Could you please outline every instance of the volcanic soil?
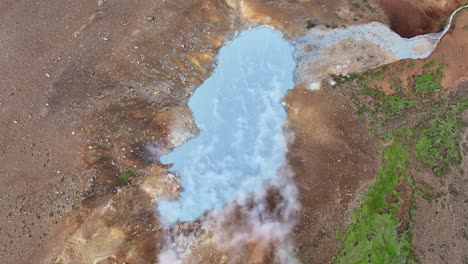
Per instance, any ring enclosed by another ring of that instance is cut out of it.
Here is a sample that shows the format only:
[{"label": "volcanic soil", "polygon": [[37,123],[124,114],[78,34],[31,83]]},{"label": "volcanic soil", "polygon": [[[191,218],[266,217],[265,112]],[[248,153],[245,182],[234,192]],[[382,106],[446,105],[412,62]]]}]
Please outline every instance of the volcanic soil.
[{"label": "volcanic soil", "polygon": [[[424,10],[441,9],[429,22],[424,20],[427,12],[418,12],[414,23],[404,26],[413,29],[409,33],[393,21],[402,20],[396,6],[367,0],[358,7],[352,5],[353,1],[233,1],[197,0],[149,1],[110,1],[106,0],[24,1],[3,0],[0,6],[0,161],[0,257],[3,263],[145,263],[154,263],[159,249],[160,228],[154,206],[161,196],[176,197],[180,190],[177,177],[167,172],[167,168],[158,163],[158,156],[197,133],[186,103],[194,89],[207,78],[215,66],[215,57],[219,49],[237,31],[251,25],[266,23],[284,31],[289,38],[305,34],[308,21],[323,27],[345,26],[373,21],[389,22],[398,33],[410,35],[439,30],[434,23],[454,9],[455,1],[424,1]],[[328,90],[314,92],[298,87],[287,94],[286,103],[291,127],[297,134],[287,158],[296,172],[303,212],[294,235],[300,257],[313,256],[311,263],[329,262],[337,245],[333,237],[335,230],[346,224],[360,194],[372,181],[376,174],[375,141],[368,133],[366,120],[357,118],[349,101],[339,94]],[[423,253],[429,250],[427,243],[436,233],[414,244]],[[421,226],[427,225],[430,210],[426,217],[421,216]],[[187,133],[174,136],[174,127]],[[415,240],[425,232],[416,230]],[[120,178],[131,169],[130,178]],[[465,26],[457,22],[454,31]]]},{"label": "volcanic soil", "polygon": [[352,104],[343,96],[337,93],[326,89],[319,91],[311,91],[298,86],[285,97],[288,113],[288,121],[295,134],[295,139],[289,150],[288,159],[296,174],[300,200],[302,207],[300,221],[294,233],[295,242],[298,252],[299,259],[307,263],[329,263],[339,246],[335,237],[335,231],[340,230],[349,223],[351,209],[358,204],[357,198],[369,187],[375,177],[378,164],[376,157],[377,140],[369,134],[369,128],[365,119],[358,118]]}]

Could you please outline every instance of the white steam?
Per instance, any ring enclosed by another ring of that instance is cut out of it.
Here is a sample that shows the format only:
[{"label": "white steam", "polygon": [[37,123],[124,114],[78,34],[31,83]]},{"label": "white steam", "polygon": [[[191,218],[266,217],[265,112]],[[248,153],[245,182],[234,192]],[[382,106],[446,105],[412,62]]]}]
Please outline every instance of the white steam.
[{"label": "white steam", "polygon": [[[201,219],[201,226],[193,222],[182,223],[166,226],[163,247],[158,257],[159,264],[168,264],[192,263],[194,257],[190,249],[210,242],[215,244],[216,249],[227,255],[227,263],[263,263],[268,252],[274,252],[273,263],[290,264],[298,263],[293,254],[293,246],[290,235],[296,223],[300,205],[298,201],[298,192],[295,184],[294,175],[289,166],[285,165],[280,167],[276,176],[266,185],[255,192],[231,201],[222,210],[212,211]],[[249,245],[254,245],[259,248],[261,252],[246,252],[245,247]],[[202,234],[211,234],[206,237]]]},{"label": "white steam", "polygon": [[[285,132],[286,113],[281,103],[286,91],[293,87],[293,73],[296,66],[292,56],[293,48],[279,33],[266,27],[261,27],[241,33],[232,43],[221,49],[217,70],[195,92],[188,103],[200,132],[198,136],[176,148],[170,153],[161,157],[162,163],[173,164],[171,170],[180,174],[183,189],[178,200],[163,200],[158,203],[160,218],[166,227],[164,245],[159,257],[159,262],[165,264],[180,263],[185,258],[190,262],[192,248],[209,243],[221,252],[225,252],[229,261],[235,261],[239,257],[241,262],[256,262],[264,258],[273,258],[279,263],[294,263],[288,237],[294,225],[299,205],[297,201],[297,192],[292,173],[285,161],[288,144],[292,134]],[[201,225],[193,228],[196,219],[201,219]]]}]

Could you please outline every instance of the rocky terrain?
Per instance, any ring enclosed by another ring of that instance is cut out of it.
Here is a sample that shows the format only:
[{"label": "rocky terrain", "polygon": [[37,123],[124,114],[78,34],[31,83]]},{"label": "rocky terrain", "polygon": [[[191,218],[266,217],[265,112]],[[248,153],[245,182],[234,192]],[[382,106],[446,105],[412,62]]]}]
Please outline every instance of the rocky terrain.
[{"label": "rocky terrain", "polygon": [[[219,247],[213,234],[216,215],[207,214],[197,221],[177,224],[168,231],[160,221],[155,205],[163,197],[177,198],[180,191],[180,178],[159,162],[159,157],[199,133],[186,104],[192,93],[215,70],[218,50],[241,30],[257,25],[268,25],[282,32],[288,40],[303,38],[311,29],[335,29],[377,21],[387,25],[404,38],[440,31],[448,17],[463,1],[400,1],[242,0],[137,1],[79,1],[43,2],[5,0],[0,5],[0,136],[0,220],[0,257],[4,263],[157,263],[166,243],[163,237],[184,238],[183,244],[192,251],[183,263],[274,263],[278,253],[275,241],[251,240],[240,245]],[[391,61],[387,55],[366,46],[350,55],[371,54],[348,72],[352,76],[333,76],[326,72],[320,90],[311,90],[304,84],[298,84],[284,99],[289,125],[295,136],[288,149],[287,159],[294,173],[301,207],[294,230],[288,239],[297,260],[306,263],[346,262],[348,246],[345,234],[353,227],[355,209],[365,202],[361,198],[379,179],[383,161],[380,152],[399,140],[396,135],[390,142],[381,138],[403,125],[430,134],[430,128],[419,128],[431,110],[424,102],[446,97],[446,107],[460,103],[453,98],[467,96],[468,12],[461,11],[431,57],[423,60]],[[412,255],[419,263],[463,263],[467,261],[466,220],[467,121],[466,112],[461,114],[459,149],[459,162],[447,163],[444,176],[437,176],[438,166],[424,163],[420,152],[416,153],[417,144],[408,139],[402,140],[409,150],[408,167],[403,174],[410,175],[413,183],[398,182],[393,189],[400,197],[388,197],[387,202],[397,201],[398,233],[412,229]],[[358,115],[357,97],[365,106],[370,99],[359,93],[362,85],[353,74],[370,75],[381,69],[384,77],[370,78],[364,85],[391,96],[396,90],[389,80],[398,79],[405,96],[425,104],[394,116],[381,127],[382,113]],[[418,94],[414,92],[416,77],[426,73],[436,75],[440,64],[444,65],[437,92]],[[243,218],[234,207],[217,223],[235,234]],[[268,201],[282,200],[273,187],[264,197]]]}]

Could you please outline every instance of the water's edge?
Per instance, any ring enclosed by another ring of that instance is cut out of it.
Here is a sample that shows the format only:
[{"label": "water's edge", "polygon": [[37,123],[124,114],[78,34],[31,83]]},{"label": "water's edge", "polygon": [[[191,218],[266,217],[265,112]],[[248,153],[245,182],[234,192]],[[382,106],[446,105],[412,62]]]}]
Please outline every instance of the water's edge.
[{"label": "water's edge", "polygon": [[[255,165],[251,164],[244,171],[232,168],[251,162],[251,158],[243,157],[240,163],[231,154],[237,150],[223,151],[224,159],[216,160],[221,157],[215,145],[234,139],[230,136],[223,139],[218,138],[211,129],[227,131],[222,127],[230,122],[235,123],[241,135],[246,130],[241,116],[235,116],[235,108],[243,106],[242,112],[246,115],[251,114],[241,99],[238,100],[239,105],[223,106],[229,110],[230,120],[221,120],[218,111],[223,102],[230,102],[218,94],[220,89],[213,88],[204,92],[204,86],[211,85],[225,86],[229,81],[225,80],[223,54],[230,46],[235,46],[238,39],[255,32],[269,30],[288,45],[294,55],[293,79],[287,87],[280,87],[275,97],[269,99],[277,102],[282,111],[281,126],[276,125],[277,130],[286,122],[284,110],[280,103],[287,89],[293,88],[295,83],[306,82],[311,89],[318,89],[322,80],[331,74],[346,74],[363,71],[402,59],[419,59],[428,57],[435,49],[442,38],[450,29],[457,14],[468,6],[461,6],[452,13],[444,30],[440,32],[417,36],[412,38],[402,38],[385,25],[377,22],[340,29],[313,29],[304,37],[290,41],[285,40],[279,32],[266,26],[257,27],[234,33],[230,39],[220,51],[217,57],[217,66],[214,72],[201,86],[197,88],[188,103],[200,132],[198,136],[173,149],[170,153],[160,158],[163,163],[174,164],[172,170],[180,174],[184,190],[179,201],[162,201],[159,205],[160,215],[171,222],[196,220],[203,212],[221,208],[229,201],[260,188],[271,176],[261,175],[261,182],[250,182],[245,185],[239,183],[249,177],[256,166],[261,167],[259,163]],[[375,55],[373,60],[353,61],[353,55],[362,52],[362,46],[348,47],[343,53],[339,53],[342,44],[348,40],[364,42],[364,46],[375,47],[375,54],[382,54],[383,59]],[[256,71],[251,81],[237,79],[236,87],[250,92],[249,96],[253,98],[262,98],[255,94],[255,89],[246,88],[260,78],[259,67],[250,64],[251,70]],[[219,187],[209,188],[209,184],[217,180],[224,190],[220,193],[215,192]],[[244,69],[237,72],[229,66],[235,79],[245,73]],[[228,59],[233,62],[238,55],[244,59],[241,50]],[[248,43],[243,47],[250,51],[255,48],[255,43]],[[223,172],[223,168],[236,176],[234,180]],[[230,96],[242,96],[238,88]],[[231,186],[242,186],[243,191],[235,191]],[[280,56],[285,51],[277,50],[274,55]],[[261,38],[253,38],[259,41],[265,41],[265,35]],[[224,166],[228,163],[227,167],[217,167],[218,162]],[[242,148],[248,148],[256,144],[248,144]],[[276,158],[274,163],[281,163],[281,159]],[[204,179],[206,184],[200,184],[200,178]],[[222,81],[214,81],[219,75]],[[268,170],[268,174],[275,174],[274,171]],[[284,154],[285,146],[279,150]],[[206,206],[196,207],[204,202]],[[173,215],[174,209],[180,213]],[[189,191],[194,197],[188,197]],[[243,140],[240,135],[237,140]],[[221,122],[216,125],[215,120]],[[215,96],[209,101],[210,96]],[[185,204],[181,204],[181,199]]]}]

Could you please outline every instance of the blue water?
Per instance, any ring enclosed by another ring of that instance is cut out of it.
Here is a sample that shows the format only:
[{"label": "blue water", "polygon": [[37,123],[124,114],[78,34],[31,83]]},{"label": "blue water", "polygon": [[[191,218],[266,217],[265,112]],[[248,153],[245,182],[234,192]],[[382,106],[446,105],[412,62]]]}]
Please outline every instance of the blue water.
[{"label": "blue water", "polygon": [[195,122],[200,130],[200,134],[161,158],[161,162],[167,164],[173,163],[171,170],[181,175],[183,190],[179,200],[164,200],[159,203],[159,211],[163,220],[170,223],[194,220],[208,210],[219,209],[233,199],[241,199],[250,193],[261,188],[275,176],[285,157],[286,141],[282,131],[286,118],[286,113],[281,103],[287,90],[293,88],[293,74],[295,67],[293,56],[293,48],[278,32],[266,27],[260,27],[242,32],[229,44],[221,49],[218,58],[218,65],[212,76],[208,79],[195,91],[188,104],[193,113]]}]

